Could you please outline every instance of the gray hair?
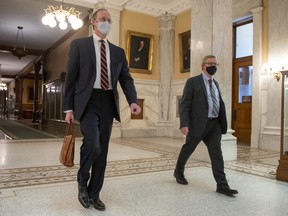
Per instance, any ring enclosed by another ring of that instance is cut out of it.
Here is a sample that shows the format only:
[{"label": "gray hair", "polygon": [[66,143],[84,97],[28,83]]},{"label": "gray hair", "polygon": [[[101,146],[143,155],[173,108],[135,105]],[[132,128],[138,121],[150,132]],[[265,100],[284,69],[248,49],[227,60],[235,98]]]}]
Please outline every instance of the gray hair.
[{"label": "gray hair", "polygon": [[209,58],[217,58],[213,55],[206,55],[202,60],[202,65],[207,62],[205,61]]}]

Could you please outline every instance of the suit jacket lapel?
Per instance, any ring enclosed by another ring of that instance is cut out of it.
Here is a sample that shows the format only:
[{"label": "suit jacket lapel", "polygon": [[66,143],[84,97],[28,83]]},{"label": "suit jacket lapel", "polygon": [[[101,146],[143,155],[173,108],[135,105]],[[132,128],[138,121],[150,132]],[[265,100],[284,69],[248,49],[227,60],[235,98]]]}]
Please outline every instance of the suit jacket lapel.
[{"label": "suit jacket lapel", "polygon": [[203,90],[207,100],[208,102],[208,95],[206,87],[203,79],[202,74],[201,74],[198,76]]},{"label": "suit jacket lapel", "polygon": [[113,76],[113,73],[115,73],[115,67],[114,69],[115,65],[116,65],[114,61],[115,61],[116,57],[115,54],[116,56],[116,52],[115,50],[109,41],[108,40],[110,55],[110,68],[111,78],[112,84],[114,84],[114,80],[115,76]]},{"label": "suit jacket lapel", "polygon": [[94,45],[93,36],[92,36],[88,38],[87,43],[88,49],[91,55],[90,54],[91,58],[91,59],[95,67],[96,67],[96,56],[95,49]]}]

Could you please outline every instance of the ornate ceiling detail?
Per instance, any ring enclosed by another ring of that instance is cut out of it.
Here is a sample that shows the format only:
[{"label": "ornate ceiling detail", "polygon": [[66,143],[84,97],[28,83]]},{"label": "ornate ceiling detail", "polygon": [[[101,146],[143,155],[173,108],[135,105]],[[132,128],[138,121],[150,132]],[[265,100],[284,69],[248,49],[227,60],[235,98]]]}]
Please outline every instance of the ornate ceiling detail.
[{"label": "ornate ceiling detail", "polygon": [[177,5],[173,5],[168,11],[170,13],[174,15],[180,14],[181,13],[191,8],[191,1],[189,0],[183,0],[185,1],[181,1],[177,2]]},{"label": "ornate ceiling detail", "polygon": [[133,11],[150,15],[158,17],[162,14],[169,13],[176,15],[181,13],[191,8],[191,1],[189,0],[177,0],[172,2],[172,3],[165,6],[161,4],[156,4],[154,3],[148,4],[148,1],[130,1],[126,2],[123,6],[125,9]]}]

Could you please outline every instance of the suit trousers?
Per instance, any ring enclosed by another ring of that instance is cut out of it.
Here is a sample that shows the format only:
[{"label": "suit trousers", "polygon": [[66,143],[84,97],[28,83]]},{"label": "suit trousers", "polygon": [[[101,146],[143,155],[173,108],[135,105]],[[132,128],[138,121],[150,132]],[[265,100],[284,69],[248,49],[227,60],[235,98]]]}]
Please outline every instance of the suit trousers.
[{"label": "suit trousers", "polygon": [[184,172],[185,165],[189,158],[196,148],[201,141],[203,141],[207,147],[211,162],[212,170],[215,181],[219,184],[227,184],[226,176],[224,170],[224,164],[222,152],[221,147],[221,138],[222,136],[220,123],[219,123],[218,119],[208,120],[206,127],[202,136],[198,137],[193,136],[193,131],[189,131],[188,136],[187,134],[185,145],[184,143],[182,147],[177,161],[175,172],[181,176]]},{"label": "suit trousers", "polygon": [[86,186],[87,184],[88,189],[89,197],[95,199],[99,198],[99,194],[101,189],[102,189],[107,161],[108,147],[113,123],[113,119],[115,116],[116,108],[113,93],[113,91],[111,90],[104,91],[100,89],[94,89],[91,96],[83,115],[80,120],[80,128],[83,136],[83,140],[80,149],[80,167],[78,171],[77,178],[78,184],[82,186]]}]

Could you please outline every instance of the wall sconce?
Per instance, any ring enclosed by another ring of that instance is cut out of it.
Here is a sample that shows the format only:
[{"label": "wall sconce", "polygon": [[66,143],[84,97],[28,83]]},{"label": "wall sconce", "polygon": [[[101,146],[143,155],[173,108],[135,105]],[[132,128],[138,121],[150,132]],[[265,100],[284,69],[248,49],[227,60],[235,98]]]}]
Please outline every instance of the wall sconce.
[{"label": "wall sconce", "polygon": [[[279,71],[273,72],[273,68],[271,67],[269,68],[267,64],[264,64],[263,67],[265,71],[268,75],[272,75],[277,81],[279,81],[281,77],[281,72]],[[282,68],[282,72],[284,69],[284,65]]]},{"label": "wall sconce", "polygon": [[[279,81],[281,77],[281,73],[279,70],[278,72],[274,72],[273,75],[276,80]],[[282,67],[283,69],[285,68],[283,67]]]}]

